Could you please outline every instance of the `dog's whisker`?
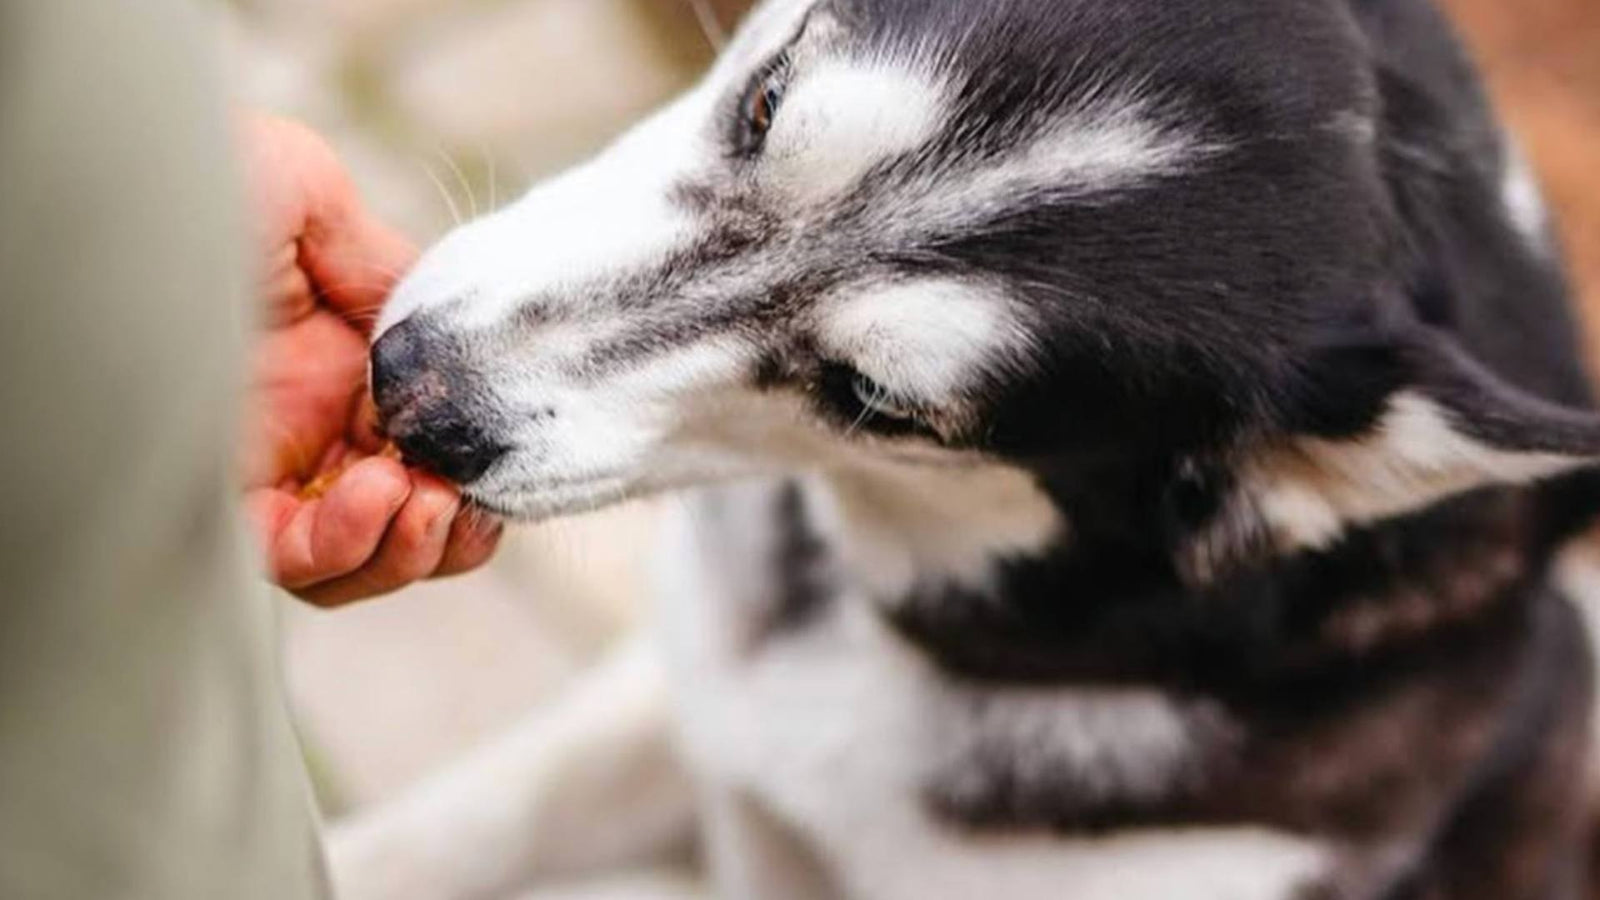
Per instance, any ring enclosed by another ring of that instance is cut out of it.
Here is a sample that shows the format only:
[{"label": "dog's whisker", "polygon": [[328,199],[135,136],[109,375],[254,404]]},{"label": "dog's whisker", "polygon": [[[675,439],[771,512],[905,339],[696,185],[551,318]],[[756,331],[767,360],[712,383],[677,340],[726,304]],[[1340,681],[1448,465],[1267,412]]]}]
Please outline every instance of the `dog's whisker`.
[{"label": "dog's whisker", "polygon": [[846,437],[852,437],[859,432],[861,428],[869,422],[874,414],[876,406],[887,399],[887,389],[879,385],[875,390],[870,403],[865,403],[861,413],[846,432]]},{"label": "dog's whisker", "polygon": [[469,221],[478,218],[480,213],[477,197],[472,185],[461,166],[442,144],[436,147],[436,154],[445,162],[467,199],[469,206]]},{"label": "dog's whisker", "polygon": [[465,224],[458,202],[452,193],[446,186],[444,182],[427,161],[419,157],[418,163],[436,188],[443,199],[454,223],[458,227]]},{"label": "dog's whisker", "polygon": [[488,193],[488,202],[487,213],[491,215],[499,211],[498,174],[498,166],[497,159],[486,140],[478,138],[475,142],[480,159],[485,168]]}]

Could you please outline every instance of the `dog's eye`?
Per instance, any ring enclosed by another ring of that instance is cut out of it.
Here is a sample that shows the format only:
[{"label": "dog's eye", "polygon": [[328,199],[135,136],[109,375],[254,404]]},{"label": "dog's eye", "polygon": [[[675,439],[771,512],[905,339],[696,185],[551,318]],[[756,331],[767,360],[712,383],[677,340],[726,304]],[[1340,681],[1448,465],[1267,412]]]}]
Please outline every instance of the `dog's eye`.
[{"label": "dog's eye", "polygon": [[761,150],[767,136],[773,126],[784,96],[788,66],[786,58],[780,58],[767,67],[751,84],[741,102],[739,113],[739,134],[737,139],[739,150],[743,155],[753,156]]},{"label": "dog's eye", "polygon": [[863,409],[863,415],[874,415],[901,421],[913,419],[916,414],[913,404],[897,397],[886,388],[866,376],[857,374],[852,381],[852,390],[857,401]]},{"label": "dog's eye", "polygon": [[767,83],[752,94],[747,111],[747,119],[752,135],[762,139],[770,130],[782,97],[781,92],[775,84]]}]

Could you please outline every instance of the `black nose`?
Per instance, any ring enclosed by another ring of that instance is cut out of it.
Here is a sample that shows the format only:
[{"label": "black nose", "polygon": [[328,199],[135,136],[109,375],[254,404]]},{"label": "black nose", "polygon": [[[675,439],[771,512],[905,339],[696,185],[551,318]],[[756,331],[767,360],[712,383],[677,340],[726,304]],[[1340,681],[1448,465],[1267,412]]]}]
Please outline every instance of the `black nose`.
[{"label": "black nose", "polygon": [[468,484],[480,478],[507,450],[484,427],[485,415],[470,399],[476,394],[468,386],[469,377],[452,343],[414,317],[392,327],[374,346],[371,354],[373,394],[386,431],[408,460],[459,484]]}]

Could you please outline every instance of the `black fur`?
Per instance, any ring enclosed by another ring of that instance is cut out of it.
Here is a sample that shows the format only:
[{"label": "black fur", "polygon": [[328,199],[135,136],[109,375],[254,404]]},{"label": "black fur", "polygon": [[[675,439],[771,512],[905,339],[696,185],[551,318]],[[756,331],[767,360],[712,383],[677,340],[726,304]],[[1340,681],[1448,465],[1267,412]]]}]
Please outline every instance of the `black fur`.
[{"label": "black fur", "polygon": [[[1024,380],[996,379],[977,425],[960,441],[1031,469],[1073,524],[1072,539],[1047,558],[1012,561],[992,592],[929,585],[889,605],[886,615],[958,685],[1155,686],[1176,698],[1219,703],[1241,728],[1162,799],[1105,797],[1071,779],[1010,771],[1006,755],[962,759],[959,774],[928,783],[933,813],[976,830],[1046,827],[1073,834],[1174,824],[1261,823],[1328,837],[1351,852],[1349,868],[1320,889],[1328,897],[1570,897],[1582,883],[1583,799],[1563,789],[1581,780],[1586,739],[1589,657],[1571,606],[1547,587],[1552,554],[1595,506],[1589,475],[1537,489],[1490,489],[1351,533],[1332,548],[1246,565],[1201,585],[1182,563],[1188,541],[1221,513],[1234,486],[1231,452],[1262,435],[1362,436],[1398,389],[1421,386],[1479,439],[1503,447],[1581,452],[1596,445],[1589,391],[1575,344],[1564,280],[1553,251],[1515,229],[1500,196],[1505,144],[1465,58],[1437,13],[1422,0],[1164,0],[1160,3],[841,0],[830,5],[865,45],[897,45],[959,35],[948,54],[963,102],[935,143],[882,168],[860,188],[859,207],[950,157],[1001,151],[1104,84],[1130,83],[1229,151],[1185,174],[1105,196],[1048,195],[975,227],[873,260],[887,269],[1001,279],[1041,314],[1043,370]],[[1374,869],[1384,847],[1422,847],[1398,872]]]}]

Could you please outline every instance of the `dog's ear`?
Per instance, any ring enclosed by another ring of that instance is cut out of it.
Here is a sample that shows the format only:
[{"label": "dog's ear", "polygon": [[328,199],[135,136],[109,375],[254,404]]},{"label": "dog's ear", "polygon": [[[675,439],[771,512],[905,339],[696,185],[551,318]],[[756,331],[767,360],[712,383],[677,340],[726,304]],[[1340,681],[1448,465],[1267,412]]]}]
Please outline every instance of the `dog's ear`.
[{"label": "dog's ear", "polygon": [[[1317,385],[1307,393],[1310,427],[1247,453],[1237,475],[1247,501],[1274,544],[1304,547],[1324,546],[1348,529],[1418,510],[1448,497],[1491,485],[1528,483],[1600,462],[1600,414],[1549,402],[1517,388],[1473,358],[1447,335],[1419,328],[1400,338],[1367,345],[1354,354],[1339,353],[1320,374],[1310,375]],[[1340,416],[1364,419],[1358,425],[1340,426]]]}]

